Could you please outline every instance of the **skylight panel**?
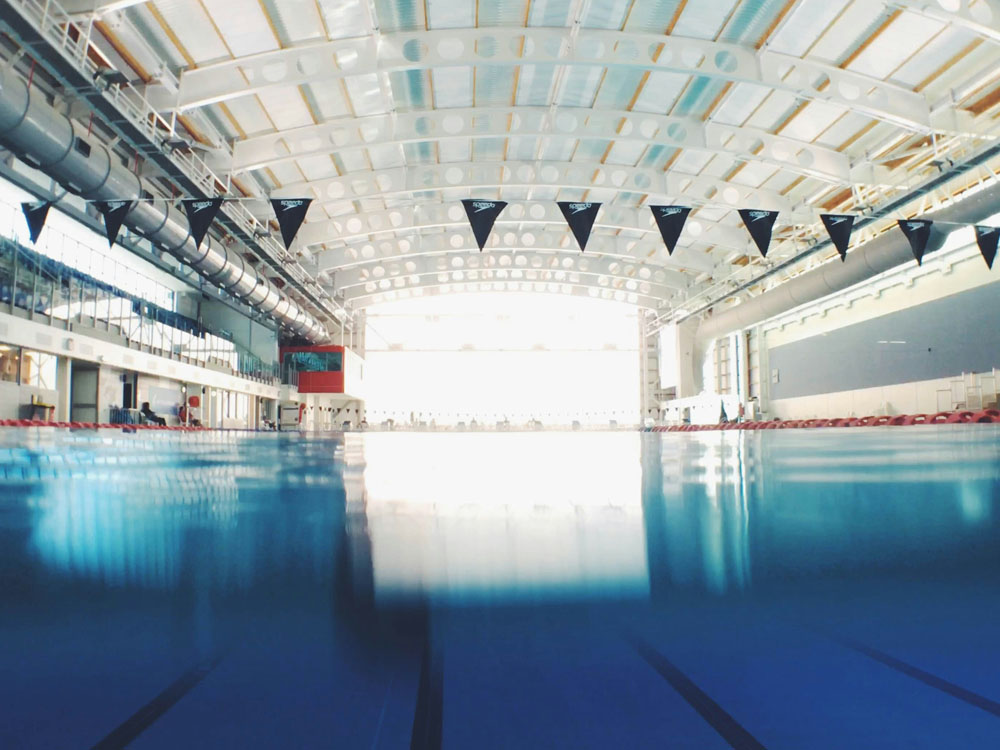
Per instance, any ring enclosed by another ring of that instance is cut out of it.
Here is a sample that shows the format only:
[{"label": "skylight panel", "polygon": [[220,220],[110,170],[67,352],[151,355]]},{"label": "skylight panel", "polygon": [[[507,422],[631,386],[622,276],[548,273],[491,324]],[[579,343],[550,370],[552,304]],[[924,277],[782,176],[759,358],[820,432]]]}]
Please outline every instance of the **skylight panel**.
[{"label": "skylight panel", "polygon": [[924,46],[930,39],[945,27],[941,22],[911,13],[904,13],[899,16],[886,28],[880,32],[874,42],[868,45],[849,65],[847,69],[880,79],[887,79],[893,71]]},{"label": "skylight panel", "polygon": [[[280,45],[271,28],[258,0],[228,0],[224,5],[209,5],[212,18],[233,56],[237,58],[277,49]],[[184,25],[190,24],[190,20],[185,20]]]},{"label": "skylight panel", "polygon": [[333,39],[350,38],[362,36],[369,31],[368,22],[367,0],[317,0],[324,19],[329,38]]},{"label": "skylight panel", "polygon": [[745,83],[737,83],[730,88],[720,105],[712,112],[711,121],[736,126],[742,126],[765,100],[773,90],[765,86]]},{"label": "skylight panel", "polygon": [[644,2],[636,2],[628,16],[624,30],[634,32],[661,33],[666,31],[669,24],[676,14],[677,10],[682,6],[684,0],[648,0]]},{"label": "skylight panel", "polygon": [[258,94],[259,97],[276,128],[280,130],[295,128],[314,124],[314,120],[309,111],[299,89],[296,87],[267,88]]},{"label": "skylight panel", "polygon": [[575,0],[534,0],[531,5],[528,22],[528,26],[547,27],[566,27],[571,21],[570,15]]},{"label": "skylight panel", "polygon": [[824,0],[799,0],[792,10],[769,40],[766,47],[771,51],[801,57],[805,56],[810,48],[844,8],[843,4]]},{"label": "skylight panel", "polygon": [[634,104],[633,111],[661,114],[669,113],[678,97],[690,79],[690,75],[658,71],[652,71],[649,76]]},{"label": "skylight panel", "polygon": [[476,0],[426,0],[428,28],[432,30],[437,30],[453,28],[475,28],[476,6]]},{"label": "skylight panel", "polygon": [[626,14],[633,0],[592,0],[587,9],[582,20],[581,25],[585,28],[616,30],[621,28],[625,20]]},{"label": "skylight panel", "polygon": [[455,139],[446,139],[438,142],[438,149],[439,159],[441,163],[458,162],[466,162],[471,160],[472,156],[472,141],[468,138],[459,138]]},{"label": "skylight panel", "polygon": [[699,0],[695,2],[689,2],[685,7],[672,31],[673,36],[712,40],[718,36],[735,5],[736,0]]},{"label": "skylight panel", "polygon": [[468,66],[434,68],[431,72],[433,91],[433,102],[435,107],[439,109],[455,107],[472,107],[472,68]]},{"label": "skylight panel", "polygon": [[385,113],[386,109],[385,104],[377,75],[373,73],[345,78],[345,83],[355,115],[360,116]]},{"label": "skylight panel", "polygon": [[599,66],[570,66],[564,71],[557,102],[558,106],[575,107],[587,107],[591,106],[604,72],[604,68]]}]

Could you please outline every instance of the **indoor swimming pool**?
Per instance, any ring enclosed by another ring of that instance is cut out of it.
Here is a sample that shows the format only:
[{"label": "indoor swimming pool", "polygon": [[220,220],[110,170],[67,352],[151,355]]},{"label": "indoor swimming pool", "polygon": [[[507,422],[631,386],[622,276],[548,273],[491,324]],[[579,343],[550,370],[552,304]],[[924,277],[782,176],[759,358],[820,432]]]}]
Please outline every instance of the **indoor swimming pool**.
[{"label": "indoor swimming pool", "polygon": [[679,433],[390,433],[310,436],[282,433],[138,433],[9,428],[0,435],[0,748],[783,748],[995,748],[1000,736],[1000,424],[917,427]]}]

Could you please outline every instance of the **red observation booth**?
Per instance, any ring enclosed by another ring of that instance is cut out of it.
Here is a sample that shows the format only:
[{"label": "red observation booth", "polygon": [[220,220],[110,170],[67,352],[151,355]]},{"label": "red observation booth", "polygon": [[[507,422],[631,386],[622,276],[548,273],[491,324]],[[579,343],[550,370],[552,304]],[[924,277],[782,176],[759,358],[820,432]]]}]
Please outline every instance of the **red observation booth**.
[{"label": "red observation booth", "polygon": [[319,346],[282,347],[280,351],[281,355],[283,382],[297,386],[298,393],[345,394],[345,347],[333,345]]}]

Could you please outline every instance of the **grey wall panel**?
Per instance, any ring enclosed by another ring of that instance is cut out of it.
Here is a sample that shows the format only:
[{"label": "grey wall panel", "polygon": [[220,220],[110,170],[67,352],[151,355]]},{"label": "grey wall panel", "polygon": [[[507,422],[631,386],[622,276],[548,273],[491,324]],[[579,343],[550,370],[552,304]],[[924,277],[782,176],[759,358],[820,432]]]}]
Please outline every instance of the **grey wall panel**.
[{"label": "grey wall panel", "polygon": [[779,382],[770,385],[770,399],[782,399],[947,377],[966,372],[981,372],[1000,367],[1000,282],[991,284],[775,348],[769,351],[770,371],[778,370]]}]

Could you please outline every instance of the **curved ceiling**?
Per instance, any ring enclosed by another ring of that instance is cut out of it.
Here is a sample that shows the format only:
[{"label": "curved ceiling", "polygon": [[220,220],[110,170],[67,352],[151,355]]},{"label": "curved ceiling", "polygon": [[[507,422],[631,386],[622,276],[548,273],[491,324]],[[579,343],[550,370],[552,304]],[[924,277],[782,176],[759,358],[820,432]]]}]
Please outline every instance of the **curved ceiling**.
[{"label": "curved ceiling", "polygon": [[[65,0],[68,9],[94,21],[94,37],[116,67],[133,70],[159,111],[174,114],[216,170],[247,196],[311,197],[315,200],[295,246],[302,265],[351,310],[410,295],[479,290],[544,291],[622,300],[664,311],[724,295],[737,285],[754,295],[785,276],[747,287],[746,283],[825,239],[820,212],[878,212],[879,207],[914,192],[912,216],[940,197],[921,193],[920,183],[967,160],[997,137],[1000,108],[1000,1],[990,0],[425,0],[111,0]],[[508,200],[484,253],[479,253],[458,201],[467,197]],[[603,202],[587,252],[581,255],[555,204],[556,200]],[[647,206],[675,202],[695,207],[674,256],[667,255]],[[769,259],[760,258],[736,213],[740,207],[780,210]]]}]

